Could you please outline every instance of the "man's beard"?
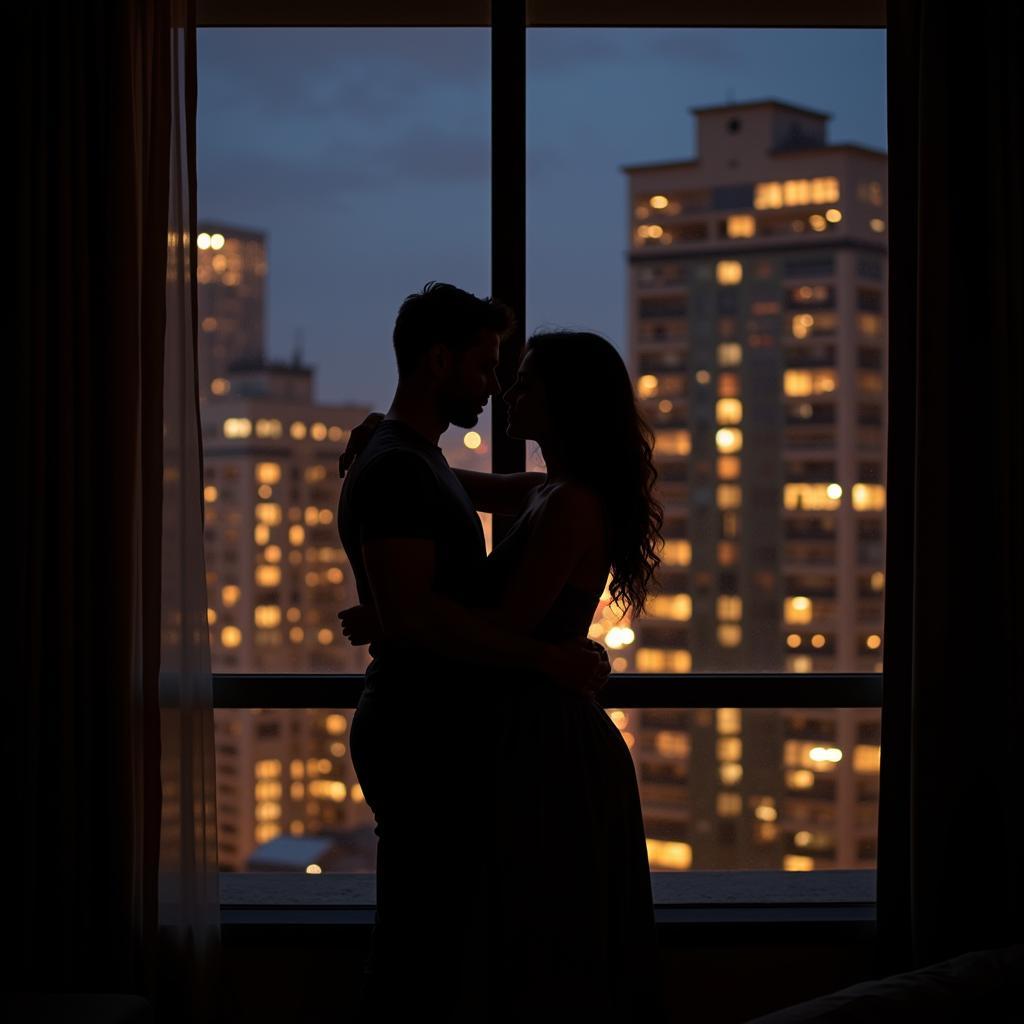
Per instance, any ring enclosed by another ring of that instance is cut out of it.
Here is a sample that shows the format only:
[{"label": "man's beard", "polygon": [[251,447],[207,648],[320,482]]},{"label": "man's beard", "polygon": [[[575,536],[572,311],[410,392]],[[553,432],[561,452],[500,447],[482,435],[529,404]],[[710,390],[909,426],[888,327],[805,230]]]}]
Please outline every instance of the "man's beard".
[{"label": "man's beard", "polygon": [[476,426],[479,421],[479,415],[476,411],[476,407],[459,407],[453,406],[447,410],[446,417],[450,423],[461,428],[471,428]]}]

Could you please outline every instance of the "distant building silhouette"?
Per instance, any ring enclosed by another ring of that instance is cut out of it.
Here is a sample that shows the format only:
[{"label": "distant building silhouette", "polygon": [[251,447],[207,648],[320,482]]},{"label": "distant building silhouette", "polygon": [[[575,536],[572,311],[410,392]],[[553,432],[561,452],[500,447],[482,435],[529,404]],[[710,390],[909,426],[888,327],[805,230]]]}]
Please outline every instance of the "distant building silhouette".
[{"label": "distant building silhouette", "polygon": [[[662,590],[618,657],[639,672],[868,672],[881,671],[886,397],[887,157],[881,151],[826,142],[827,114],[768,100],[696,109],[698,151],[692,160],[627,168],[630,210],[629,293],[630,359],[638,395],[657,437],[656,457],[665,516]],[[628,726],[641,780],[653,868],[854,868],[874,865],[879,745],[878,710],[719,711],[637,711]]]}]

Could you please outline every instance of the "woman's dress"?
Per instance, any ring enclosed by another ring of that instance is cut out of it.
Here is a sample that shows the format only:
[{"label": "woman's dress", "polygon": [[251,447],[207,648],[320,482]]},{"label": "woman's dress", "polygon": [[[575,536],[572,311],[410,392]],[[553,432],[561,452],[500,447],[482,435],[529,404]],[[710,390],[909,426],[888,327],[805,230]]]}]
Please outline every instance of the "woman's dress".
[{"label": "woman's dress", "polygon": [[[507,671],[494,674],[493,683],[501,688],[502,725],[494,745],[495,824],[484,944],[491,1020],[524,1021],[573,1019],[569,1014],[582,1013],[585,1021],[661,1021],[662,999],[649,867],[641,806],[633,760],[623,735],[600,704],[532,672]],[[566,584],[534,635],[550,642],[586,637],[600,596]],[[523,514],[488,559],[480,592],[484,604],[496,604],[528,540],[535,508]]]}]

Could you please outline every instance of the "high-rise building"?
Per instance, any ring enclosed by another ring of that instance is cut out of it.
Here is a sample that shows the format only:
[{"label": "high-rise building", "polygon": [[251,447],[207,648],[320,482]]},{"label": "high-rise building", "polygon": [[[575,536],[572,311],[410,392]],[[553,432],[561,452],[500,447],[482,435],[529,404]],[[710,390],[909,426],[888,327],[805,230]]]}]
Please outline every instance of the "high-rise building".
[{"label": "high-rise building", "polygon": [[[658,672],[881,672],[886,398],[886,154],[863,146],[826,141],[828,114],[769,100],[696,109],[697,151],[693,160],[628,167],[630,363],[638,396],[655,433],[659,496],[665,508],[661,589],[620,654],[635,670]],[[875,710],[722,710],[636,711],[630,727],[644,797],[652,867],[866,867],[874,863],[880,713]]]},{"label": "high-rise building", "polygon": [[[338,458],[352,428],[370,411],[366,407],[320,404],[314,399],[314,369],[299,362],[269,362],[263,348],[263,301],[267,267],[263,235],[204,222],[199,233],[200,404],[204,450],[205,545],[212,666],[217,673],[359,673],[366,666],[366,647],[352,648],[341,634],[337,613],[358,600],[334,520],[339,490]],[[220,863],[228,869],[242,870],[259,847],[280,837],[364,834],[372,820],[346,750],[350,710],[219,709],[215,717]],[[335,849],[330,863],[344,863]]]}]

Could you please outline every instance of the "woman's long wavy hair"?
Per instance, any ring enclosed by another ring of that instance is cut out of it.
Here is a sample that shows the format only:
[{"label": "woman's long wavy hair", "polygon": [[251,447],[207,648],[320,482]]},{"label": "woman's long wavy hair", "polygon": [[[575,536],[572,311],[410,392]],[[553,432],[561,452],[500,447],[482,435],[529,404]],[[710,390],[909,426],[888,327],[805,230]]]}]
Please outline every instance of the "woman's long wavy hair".
[{"label": "woman's long wavy hair", "polygon": [[551,440],[557,444],[569,477],[590,487],[603,498],[611,557],[610,594],[621,612],[634,618],[643,613],[660,559],[663,508],[652,494],[657,475],[653,460],[654,436],[637,407],[629,375],[621,356],[605,338],[590,332],[555,330],[534,333],[526,342],[526,351],[531,352],[544,387],[546,413],[551,429]]}]

